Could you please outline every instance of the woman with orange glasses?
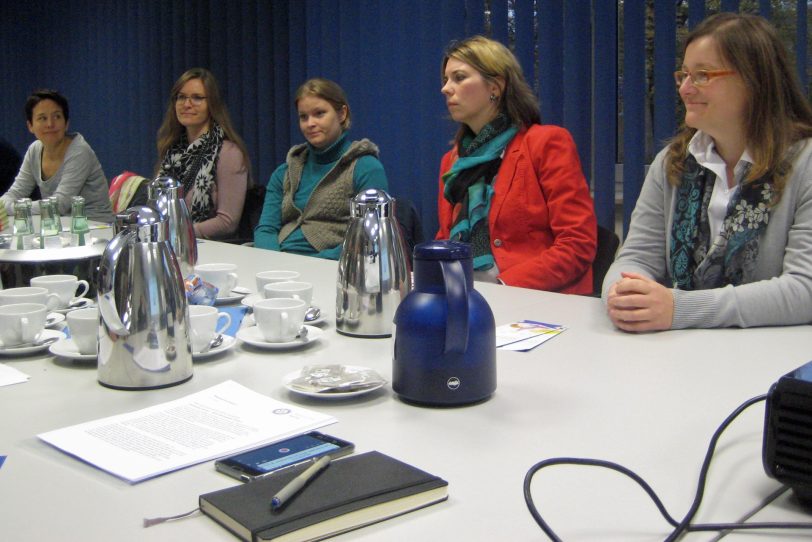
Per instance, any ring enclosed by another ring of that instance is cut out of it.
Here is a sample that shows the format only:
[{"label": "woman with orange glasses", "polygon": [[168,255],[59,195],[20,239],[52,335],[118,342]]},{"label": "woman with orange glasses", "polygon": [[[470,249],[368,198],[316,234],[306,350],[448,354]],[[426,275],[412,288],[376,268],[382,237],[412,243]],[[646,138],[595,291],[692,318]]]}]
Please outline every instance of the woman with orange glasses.
[{"label": "woman with orange glasses", "polygon": [[684,127],[652,163],[632,216],[629,234],[619,255],[606,276],[602,292],[610,319],[618,328],[627,331],[804,324],[812,322],[812,141],[812,111],[774,28],[758,16],[721,13],[704,20],[687,38],[682,68],[674,74],[685,109]]}]

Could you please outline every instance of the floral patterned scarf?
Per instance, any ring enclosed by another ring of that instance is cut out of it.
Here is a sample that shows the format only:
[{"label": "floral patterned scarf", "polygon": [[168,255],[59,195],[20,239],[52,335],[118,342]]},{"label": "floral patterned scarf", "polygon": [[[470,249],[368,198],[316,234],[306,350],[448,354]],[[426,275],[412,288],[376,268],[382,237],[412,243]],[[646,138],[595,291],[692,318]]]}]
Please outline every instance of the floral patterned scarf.
[{"label": "floral patterned scarf", "polygon": [[688,155],[681,183],[677,190],[673,224],[671,229],[670,272],[675,288],[686,290],[707,289],[752,282],[759,249],[759,237],[768,224],[774,187],[768,178],[740,184],[730,200],[721,233],[714,241],[715,233],[709,230],[708,208],[716,178],[716,174],[700,165],[693,156]]}]

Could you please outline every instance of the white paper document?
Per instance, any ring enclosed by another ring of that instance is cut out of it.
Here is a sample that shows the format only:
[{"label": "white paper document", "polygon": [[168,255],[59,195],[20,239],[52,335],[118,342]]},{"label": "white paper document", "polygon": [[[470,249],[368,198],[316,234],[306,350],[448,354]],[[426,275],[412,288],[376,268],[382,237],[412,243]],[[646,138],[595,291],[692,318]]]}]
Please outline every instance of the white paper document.
[{"label": "white paper document", "polygon": [[336,422],[334,417],[278,401],[253,391],[233,381],[226,381],[218,385],[180,399],[133,412],[76,425],[37,435],[44,441],[97,467],[133,483],[168,472],[302,433]]},{"label": "white paper document", "polygon": [[5,386],[29,381],[29,376],[28,375],[12,367],[0,363],[0,386]]},{"label": "white paper document", "polygon": [[521,321],[496,327],[496,347],[504,350],[523,351],[528,351],[553,338],[566,330],[565,326],[529,320],[523,320]]}]

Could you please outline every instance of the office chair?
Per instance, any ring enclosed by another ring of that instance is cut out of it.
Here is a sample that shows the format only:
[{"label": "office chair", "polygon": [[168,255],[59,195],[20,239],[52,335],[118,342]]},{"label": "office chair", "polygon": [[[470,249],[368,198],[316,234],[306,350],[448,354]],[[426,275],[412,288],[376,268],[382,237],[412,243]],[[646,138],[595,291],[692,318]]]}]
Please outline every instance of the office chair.
[{"label": "office chair", "polygon": [[612,231],[598,224],[597,231],[597,246],[595,258],[592,265],[593,279],[593,296],[600,297],[604,278],[608,270],[615,258],[620,242],[619,237]]}]

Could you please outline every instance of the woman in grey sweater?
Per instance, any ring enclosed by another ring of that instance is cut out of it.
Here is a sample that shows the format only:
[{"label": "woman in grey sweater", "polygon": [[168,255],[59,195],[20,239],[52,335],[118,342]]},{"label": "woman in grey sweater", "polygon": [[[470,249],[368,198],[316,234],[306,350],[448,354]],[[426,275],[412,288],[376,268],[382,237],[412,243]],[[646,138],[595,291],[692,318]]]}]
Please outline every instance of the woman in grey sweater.
[{"label": "woman in grey sweater", "polygon": [[629,234],[619,255],[604,279],[603,296],[611,321],[625,331],[805,324],[812,321],[812,111],[777,33],[763,18],[722,12],[705,20],[687,38],[682,68],[674,74],[685,109],[685,125],[668,147],[659,153],[652,164],[633,213]]},{"label": "woman in grey sweater", "polygon": [[[89,219],[102,222],[112,222],[113,216],[108,193],[108,183],[101,166],[93,150],[80,133],[68,133],[69,117],[69,106],[65,97],[53,90],[37,90],[26,100],[25,111],[28,129],[37,139],[28,148],[19,171],[11,187],[0,198],[10,217],[13,213],[13,203],[20,198],[30,197],[34,189],[38,187],[42,198],[56,196],[60,215],[70,215],[72,196],[81,196],[85,197],[85,210]],[[38,206],[34,206],[34,211],[38,211]]]}]

